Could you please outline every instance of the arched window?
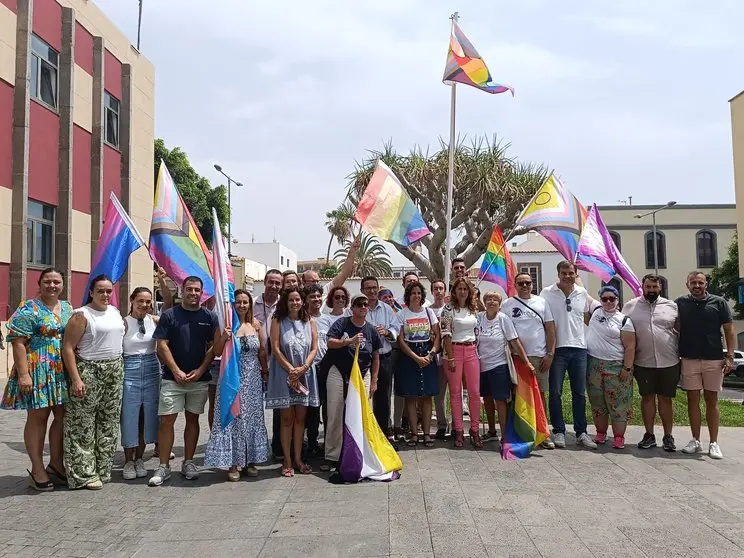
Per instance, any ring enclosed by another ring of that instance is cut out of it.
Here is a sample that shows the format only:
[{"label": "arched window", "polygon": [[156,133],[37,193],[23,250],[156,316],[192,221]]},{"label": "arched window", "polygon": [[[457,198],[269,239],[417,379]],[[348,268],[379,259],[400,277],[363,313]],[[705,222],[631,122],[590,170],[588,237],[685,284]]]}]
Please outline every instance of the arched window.
[{"label": "arched window", "polygon": [[616,246],[619,251],[621,251],[621,238],[619,233],[615,231],[609,231],[609,233]]},{"label": "arched window", "polygon": [[[666,254],[665,237],[664,233],[656,231],[656,249],[658,256],[657,260],[658,268],[666,268]],[[655,269],[653,233],[648,231],[645,235],[646,265],[646,269]]]},{"label": "arched window", "polygon": [[716,233],[710,230],[701,230],[696,233],[696,244],[697,264],[698,268],[711,268],[717,266],[717,237]]},{"label": "arched window", "polygon": [[668,283],[666,278],[662,276],[659,276],[661,291],[660,295],[665,298],[668,298]]},{"label": "arched window", "polygon": [[623,288],[622,281],[618,277],[614,277],[608,282],[602,282],[602,286],[608,285],[613,287],[618,290],[619,295],[618,308],[622,310],[623,302]]}]

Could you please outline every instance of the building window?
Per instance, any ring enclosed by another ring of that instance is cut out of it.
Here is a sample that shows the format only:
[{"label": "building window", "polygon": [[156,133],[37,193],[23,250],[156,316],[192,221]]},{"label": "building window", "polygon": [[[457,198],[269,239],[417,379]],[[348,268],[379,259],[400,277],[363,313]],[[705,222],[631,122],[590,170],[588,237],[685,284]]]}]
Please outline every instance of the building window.
[{"label": "building window", "polygon": [[696,242],[697,264],[698,268],[709,268],[716,267],[717,263],[717,236],[715,232],[708,230],[701,230],[696,233]]},{"label": "building window", "polygon": [[284,266],[284,256],[280,256],[280,265],[283,266]]},{"label": "building window", "polygon": [[609,231],[609,233],[619,252],[620,250],[621,252],[621,238],[619,233],[615,231]]},{"label": "building window", "polygon": [[532,280],[532,294],[537,295],[542,290],[541,279],[541,263],[527,263],[523,264],[519,264],[519,274],[529,274]]},{"label": "building window", "polygon": [[104,90],[105,139],[106,143],[117,149],[119,148],[119,129],[120,101]]},{"label": "building window", "polygon": [[619,292],[618,308],[622,308],[623,304],[623,289],[621,280],[617,277],[613,277],[609,282],[602,282],[602,286],[611,286],[615,288]]},{"label": "building window", "polygon": [[[666,268],[666,254],[665,237],[664,233],[656,231],[656,248],[658,256],[657,258],[658,268]],[[653,233],[648,231],[645,235],[646,265],[646,269],[655,269]]]},{"label": "building window", "polygon": [[59,53],[45,42],[35,35],[32,35],[30,65],[30,72],[31,84],[30,95],[52,108],[57,110],[58,75]]},{"label": "building window", "polygon": [[27,237],[27,262],[32,265],[39,266],[53,266],[54,223],[55,211],[54,207],[29,199],[28,204]]}]

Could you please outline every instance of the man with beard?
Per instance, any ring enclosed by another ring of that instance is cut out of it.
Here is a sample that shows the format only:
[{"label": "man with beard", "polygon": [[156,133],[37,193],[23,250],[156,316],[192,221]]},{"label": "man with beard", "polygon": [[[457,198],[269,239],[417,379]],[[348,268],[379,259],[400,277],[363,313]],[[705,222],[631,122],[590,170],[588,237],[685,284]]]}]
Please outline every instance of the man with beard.
[{"label": "man with beard", "polygon": [[654,428],[657,406],[664,433],[662,441],[663,449],[669,452],[676,451],[675,441],[672,435],[673,421],[673,399],[676,394],[680,371],[678,349],[678,334],[674,328],[678,314],[677,303],[660,296],[661,280],[657,275],[649,274],[642,278],[643,295],[628,301],[621,312],[630,319],[636,330],[634,373],[642,400],[641,411],[646,432],[638,445],[638,449],[649,449],[657,446]]}]

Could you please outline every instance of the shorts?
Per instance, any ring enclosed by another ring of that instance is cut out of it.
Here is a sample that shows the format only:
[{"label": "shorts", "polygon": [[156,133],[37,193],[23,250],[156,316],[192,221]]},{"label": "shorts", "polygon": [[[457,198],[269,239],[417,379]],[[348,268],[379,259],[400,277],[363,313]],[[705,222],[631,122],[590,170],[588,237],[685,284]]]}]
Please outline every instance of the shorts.
[{"label": "shorts", "polygon": [[620,380],[620,374],[623,369],[623,362],[604,360],[589,356],[587,362],[587,390],[593,415],[595,418],[605,416],[613,422],[629,422],[632,417],[633,389],[633,378],[629,373],[626,380]]},{"label": "shorts", "polygon": [[170,415],[177,414],[184,411],[198,415],[203,414],[206,403],[208,399],[208,382],[195,382],[187,384],[179,384],[172,380],[163,379],[161,383],[158,411],[158,416]]},{"label": "shorts", "polygon": [[702,389],[707,391],[718,392],[722,391],[724,374],[723,371],[724,360],[704,360],[682,359],[682,388],[688,391],[698,391]]},{"label": "shorts", "polygon": [[541,372],[541,366],[543,357],[532,356],[528,356],[528,360],[533,366],[535,370],[535,373],[540,392],[543,393],[549,393],[549,377],[550,367],[545,372]]},{"label": "shorts", "polygon": [[480,397],[491,397],[495,400],[500,401],[510,401],[512,394],[512,385],[509,372],[508,364],[504,364],[480,373]]},{"label": "shorts", "polygon": [[676,396],[677,387],[680,375],[680,365],[678,364],[669,367],[657,368],[653,368],[635,365],[633,374],[638,385],[639,393],[642,397],[656,395],[673,398]]},{"label": "shorts", "polygon": [[221,362],[220,360],[214,360],[210,367],[208,371],[211,377],[211,378],[207,383],[212,386],[217,386],[219,381],[220,368]]}]

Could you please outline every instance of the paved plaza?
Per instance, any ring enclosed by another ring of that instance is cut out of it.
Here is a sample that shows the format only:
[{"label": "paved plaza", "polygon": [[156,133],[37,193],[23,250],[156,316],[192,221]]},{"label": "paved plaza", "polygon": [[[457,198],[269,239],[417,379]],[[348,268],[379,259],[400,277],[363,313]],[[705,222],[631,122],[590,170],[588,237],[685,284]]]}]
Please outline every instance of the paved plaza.
[{"label": "paved plaza", "polygon": [[[193,556],[290,557],[294,556],[427,557],[637,557],[744,556],[744,429],[723,429],[721,439],[725,460],[628,448],[620,452],[606,448],[595,452],[575,449],[543,451],[521,462],[503,462],[490,441],[484,451],[457,450],[440,443],[435,449],[400,449],[405,466],[401,479],[394,482],[339,486],[328,483],[326,474],[280,478],[278,464],[261,467],[260,477],[229,484],[223,471],[204,471],[198,481],[187,481],[175,472],[171,483],[159,488],[146,487],[147,479],[125,482],[121,480],[122,452],[117,453],[114,480],[100,492],[59,490],[52,493],[34,493],[28,488],[22,432],[24,412],[0,412],[0,556]],[[177,433],[175,470],[179,472],[183,446]],[[688,441],[689,429],[680,427],[676,433],[679,446]],[[196,462],[201,463],[207,434],[204,426]],[[628,440],[639,440],[643,430],[632,427]],[[146,465],[152,471],[157,461],[150,458]]]}]

